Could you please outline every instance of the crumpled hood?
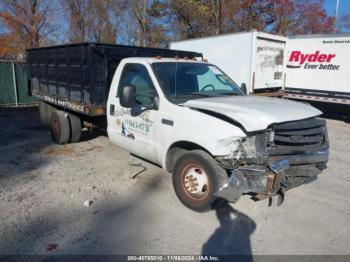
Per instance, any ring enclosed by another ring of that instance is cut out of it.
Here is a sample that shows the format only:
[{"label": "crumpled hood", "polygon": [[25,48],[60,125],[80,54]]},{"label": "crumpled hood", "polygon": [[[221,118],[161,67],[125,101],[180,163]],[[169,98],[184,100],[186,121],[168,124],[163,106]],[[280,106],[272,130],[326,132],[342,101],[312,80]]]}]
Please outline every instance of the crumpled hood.
[{"label": "crumpled hood", "polygon": [[247,132],[251,132],[266,129],[270,124],[304,119],[320,115],[323,113],[312,106],[302,103],[284,99],[256,96],[233,96],[219,97],[196,99],[187,101],[182,105],[192,108],[203,109],[224,115],[241,124]]}]

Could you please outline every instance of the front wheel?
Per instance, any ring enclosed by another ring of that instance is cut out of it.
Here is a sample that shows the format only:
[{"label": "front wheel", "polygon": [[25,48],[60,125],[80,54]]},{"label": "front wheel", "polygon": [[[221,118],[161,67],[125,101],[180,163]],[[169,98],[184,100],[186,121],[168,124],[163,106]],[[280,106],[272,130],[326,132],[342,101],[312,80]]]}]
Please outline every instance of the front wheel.
[{"label": "front wheel", "polygon": [[193,210],[198,212],[202,212],[210,210],[216,198],[213,194],[217,191],[227,178],[226,171],[218,165],[218,163],[207,153],[201,150],[193,150],[182,155],[176,162],[173,169],[173,185],[177,196],[184,205]]}]

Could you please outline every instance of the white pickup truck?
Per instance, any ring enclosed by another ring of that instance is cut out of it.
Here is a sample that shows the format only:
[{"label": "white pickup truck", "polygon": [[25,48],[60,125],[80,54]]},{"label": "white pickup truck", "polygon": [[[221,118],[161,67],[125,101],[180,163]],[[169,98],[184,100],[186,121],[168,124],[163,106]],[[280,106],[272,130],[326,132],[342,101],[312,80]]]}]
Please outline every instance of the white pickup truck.
[{"label": "white pickup truck", "polygon": [[[265,199],[279,194],[280,203],[286,190],[313,180],[326,166],[328,159],[328,143],[326,123],[320,118],[321,112],[307,104],[282,99],[245,95],[241,88],[216,66],[205,62],[189,59],[153,57],[130,57],[120,60],[111,81],[106,109],[108,135],[112,143],[139,157],[158,165],[172,174],[173,186],[178,197],[185,206],[196,211],[205,211],[210,209],[215,200],[222,199],[235,203],[243,194],[249,194],[255,199]],[[64,121],[70,123],[71,115],[87,121],[92,118],[80,116],[66,103],[65,108],[52,102],[46,103],[51,109],[51,132],[55,141],[55,131],[62,139]],[[42,83],[40,79],[29,72],[32,81]],[[43,101],[47,101],[39,91],[31,87]],[[74,135],[72,128],[69,133]]]}]

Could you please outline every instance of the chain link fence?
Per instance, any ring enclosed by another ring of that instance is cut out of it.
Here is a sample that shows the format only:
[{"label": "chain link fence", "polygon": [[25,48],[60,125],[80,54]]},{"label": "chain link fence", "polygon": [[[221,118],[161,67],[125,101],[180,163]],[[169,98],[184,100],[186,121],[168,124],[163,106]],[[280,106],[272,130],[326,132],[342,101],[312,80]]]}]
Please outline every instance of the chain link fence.
[{"label": "chain link fence", "polygon": [[22,62],[16,62],[0,61],[0,106],[15,106],[36,104],[38,100],[33,97],[29,96],[28,91],[28,86],[27,75],[26,64]]}]

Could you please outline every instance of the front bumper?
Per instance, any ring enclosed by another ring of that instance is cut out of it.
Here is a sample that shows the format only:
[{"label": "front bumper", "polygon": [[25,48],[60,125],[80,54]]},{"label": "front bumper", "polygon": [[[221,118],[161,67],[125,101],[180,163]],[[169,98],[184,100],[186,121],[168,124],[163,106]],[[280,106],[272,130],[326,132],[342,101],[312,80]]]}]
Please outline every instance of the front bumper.
[{"label": "front bumper", "polygon": [[310,152],[302,154],[291,155],[275,157],[270,158],[268,163],[265,165],[250,165],[231,170],[231,174],[227,180],[223,183],[218,191],[213,194],[217,197],[223,198],[230,202],[234,203],[240,198],[242,194],[247,193],[253,194],[255,199],[259,200],[273,196],[280,192],[284,192],[292,188],[315,180],[317,175],[323,171],[326,167],[329,155],[329,151],[327,147],[314,152]]}]

